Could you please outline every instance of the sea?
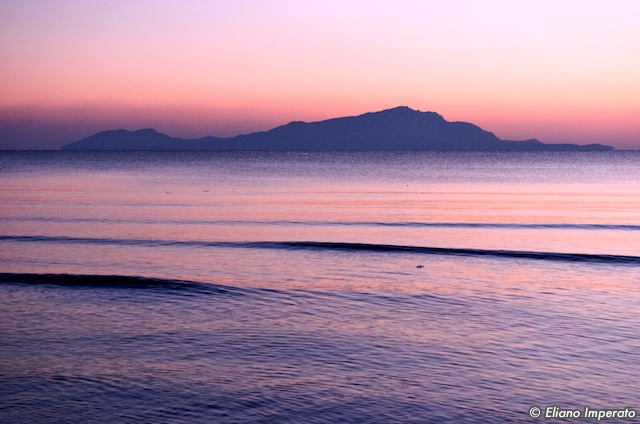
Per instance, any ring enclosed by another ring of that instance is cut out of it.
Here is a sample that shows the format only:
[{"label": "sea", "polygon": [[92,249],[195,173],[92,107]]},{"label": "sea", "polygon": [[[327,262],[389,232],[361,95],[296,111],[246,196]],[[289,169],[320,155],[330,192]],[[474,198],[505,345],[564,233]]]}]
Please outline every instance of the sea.
[{"label": "sea", "polygon": [[1,151],[0,164],[0,423],[467,423],[544,422],[597,422],[584,411],[615,410],[617,422],[640,421],[640,318],[640,152],[131,152]]}]

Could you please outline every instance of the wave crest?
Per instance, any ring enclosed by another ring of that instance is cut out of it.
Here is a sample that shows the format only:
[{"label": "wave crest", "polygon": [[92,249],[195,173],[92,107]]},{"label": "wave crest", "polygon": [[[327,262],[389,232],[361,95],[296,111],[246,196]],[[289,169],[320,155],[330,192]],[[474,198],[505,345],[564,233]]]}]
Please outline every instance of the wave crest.
[{"label": "wave crest", "polygon": [[147,246],[151,247],[160,246],[211,248],[281,249],[294,250],[326,250],[361,251],[388,253],[405,253],[454,256],[488,256],[492,257],[577,262],[636,265],[640,265],[640,257],[627,255],[574,253],[522,251],[491,249],[429,247],[380,244],[337,242],[298,241],[280,241],[233,242],[161,240],[143,239],[123,239],[101,238],[70,237],[34,236],[0,236],[0,241],[19,242],[89,244],[100,244],[130,246]]}]

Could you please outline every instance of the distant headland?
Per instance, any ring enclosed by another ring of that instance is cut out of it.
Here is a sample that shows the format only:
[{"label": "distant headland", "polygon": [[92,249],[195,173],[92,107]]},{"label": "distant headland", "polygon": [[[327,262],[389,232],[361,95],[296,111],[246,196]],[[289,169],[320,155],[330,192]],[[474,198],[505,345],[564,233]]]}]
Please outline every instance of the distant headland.
[{"label": "distant headland", "polygon": [[366,151],[387,150],[410,151],[612,151],[613,147],[597,144],[584,145],[566,144],[546,144],[534,139],[519,141],[503,140],[473,124],[462,122],[449,122],[436,112],[422,112],[403,106],[377,112],[366,113],[358,116],[336,118],[310,123],[296,121],[267,131],[225,138],[211,136],[195,139],[181,139],[159,133],[152,129],[144,129],[136,131],[118,130],[104,131],[78,141],[63,146],[61,150],[206,150],[229,151]]}]

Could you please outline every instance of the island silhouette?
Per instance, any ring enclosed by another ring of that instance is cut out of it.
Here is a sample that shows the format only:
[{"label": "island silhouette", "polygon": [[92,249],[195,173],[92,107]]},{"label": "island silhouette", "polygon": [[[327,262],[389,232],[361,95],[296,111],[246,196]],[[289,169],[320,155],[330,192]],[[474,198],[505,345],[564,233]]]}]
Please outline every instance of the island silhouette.
[{"label": "island silhouette", "polygon": [[503,140],[471,123],[447,121],[436,112],[423,112],[402,106],[377,112],[371,112],[356,116],[335,118],[311,123],[297,121],[266,131],[225,138],[211,136],[194,139],[174,138],[151,129],[144,129],[136,131],[120,130],[104,131],[78,141],[63,146],[61,150],[206,150],[229,151],[366,151],[387,150],[410,151],[600,151],[613,150],[613,147],[597,144],[582,145],[570,144],[545,144],[536,139],[519,141]]}]

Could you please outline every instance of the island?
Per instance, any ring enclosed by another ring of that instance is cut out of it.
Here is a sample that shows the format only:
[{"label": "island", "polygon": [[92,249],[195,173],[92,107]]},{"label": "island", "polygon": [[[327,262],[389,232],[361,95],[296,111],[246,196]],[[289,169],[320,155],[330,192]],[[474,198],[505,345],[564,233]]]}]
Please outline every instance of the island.
[{"label": "island", "polygon": [[75,142],[63,146],[61,150],[206,150],[229,151],[451,151],[612,151],[613,147],[597,144],[582,145],[570,144],[547,144],[535,139],[521,141],[503,140],[471,123],[447,121],[436,112],[423,112],[402,106],[377,112],[367,113],[357,116],[335,118],[311,123],[297,121],[266,131],[225,138],[212,136],[194,139],[174,138],[151,129],[131,131],[121,129],[104,131]]}]

